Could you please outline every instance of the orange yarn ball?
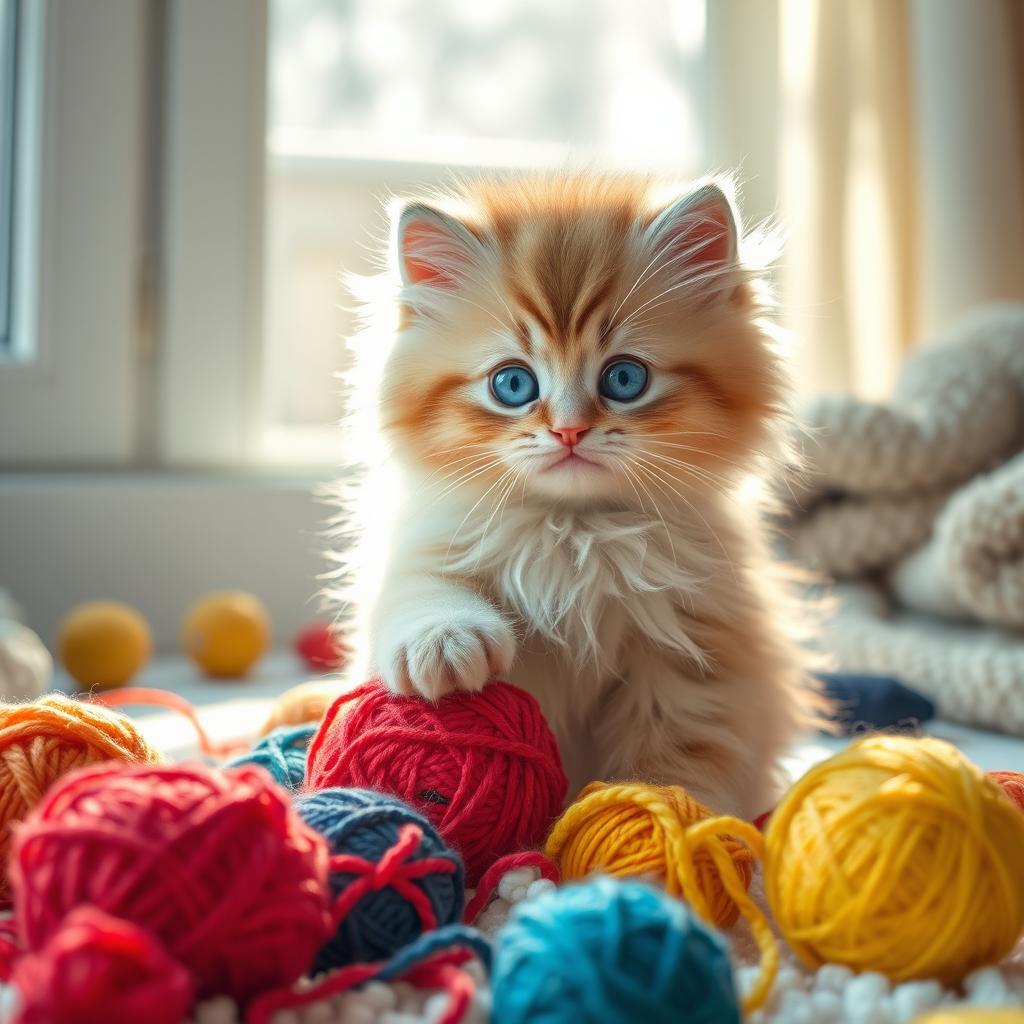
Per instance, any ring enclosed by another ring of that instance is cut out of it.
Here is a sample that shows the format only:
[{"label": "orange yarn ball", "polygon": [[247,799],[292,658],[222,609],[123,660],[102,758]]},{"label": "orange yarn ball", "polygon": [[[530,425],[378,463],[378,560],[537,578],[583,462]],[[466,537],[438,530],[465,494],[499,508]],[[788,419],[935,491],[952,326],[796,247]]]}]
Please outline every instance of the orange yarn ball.
[{"label": "orange yarn ball", "polygon": [[128,717],[98,705],[73,699],[59,693],[51,693],[33,702],[18,704],[0,704],[0,866],[0,901],[9,898],[6,870],[11,839],[11,825],[21,820],[41,799],[51,784],[71,770],[101,761],[154,762],[161,760],[158,752],[150,746]]},{"label": "orange yarn ball", "polygon": [[1024,812],[1024,773],[1005,770],[1003,771],[993,771],[988,773],[1000,786],[1007,795],[1020,809]]},{"label": "orange yarn ball", "polygon": [[266,722],[260,731],[260,736],[266,736],[275,729],[284,726],[293,726],[321,721],[332,703],[340,694],[342,687],[338,684],[331,684],[314,680],[299,684],[283,692],[275,699]]},{"label": "orange yarn ball", "polygon": [[[683,870],[686,829],[696,822],[716,817],[715,813],[691,797],[682,787],[594,782],[583,789],[579,797],[556,822],[547,843],[546,854],[556,862],[564,880],[574,880],[595,873],[656,878],[671,895],[701,902],[708,908],[711,922],[720,927],[730,926],[739,917],[739,909],[726,892],[710,852],[701,848],[693,855],[694,875],[689,880]],[[753,872],[754,854],[743,842],[725,834],[720,838],[745,887],[749,887]],[[689,891],[695,883],[699,895]]]}]

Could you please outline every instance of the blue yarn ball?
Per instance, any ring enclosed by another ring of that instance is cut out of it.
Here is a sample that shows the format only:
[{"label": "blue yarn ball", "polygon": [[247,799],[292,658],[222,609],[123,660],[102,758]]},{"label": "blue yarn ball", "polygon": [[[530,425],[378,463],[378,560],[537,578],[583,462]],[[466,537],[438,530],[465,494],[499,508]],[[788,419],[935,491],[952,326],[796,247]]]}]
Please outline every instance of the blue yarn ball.
[{"label": "blue yarn ball", "polygon": [[[358,856],[367,866],[361,871],[331,869],[329,882],[335,902],[349,887],[360,884],[371,865],[375,865],[398,843],[403,825],[417,825],[422,835],[418,847],[402,860],[396,875],[425,896],[438,927],[461,920],[464,897],[464,872],[461,858],[445,845],[427,818],[396,798],[368,790],[329,788],[298,796],[294,806],[305,822],[328,840],[331,855],[346,854]],[[420,912],[394,881],[377,888],[369,887],[337,925],[334,937],[320,950],[313,970],[319,972],[353,963],[384,960],[419,937],[424,930]],[[401,865],[411,865],[426,859],[436,859],[452,867],[448,870],[433,870],[421,875],[404,875]]]},{"label": "blue yarn ball", "polygon": [[400,979],[408,971],[432,956],[457,949],[467,950],[472,953],[484,968],[485,973],[489,974],[492,960],[491,948],[488,940],[478,929],[459,924],[444,926],[423,935],[401,949],[374,974],[374,980],[386,981]]},{"label": "blue yarn ball", "polygon": [[266,769],[277,783],[295,792],[300,788],[305,778],[307,748],[318,727],[314,724],[303,724],[298,726],[286,726],[275,729],[253,746],[251,750],[226,763],[228,768],[243,765],[257,765]]},{"label": "blue yarn ball", "polygon": [[685,904],[638,882],[599,877],[565,887],[518,905],[497,937],[492,978],[494,1019],[505,1024],[674,1024],[738,1024],[741,1020],[726,943],[719,934],[699,920]]}]

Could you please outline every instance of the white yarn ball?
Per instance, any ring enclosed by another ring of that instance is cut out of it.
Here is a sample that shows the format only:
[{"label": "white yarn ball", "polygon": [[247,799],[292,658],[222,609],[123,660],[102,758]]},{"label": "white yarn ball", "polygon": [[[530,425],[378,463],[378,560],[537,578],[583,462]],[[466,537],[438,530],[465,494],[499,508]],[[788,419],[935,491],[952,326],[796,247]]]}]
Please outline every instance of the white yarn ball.
[{"label": "white yarn ball", "polygon": [[23,621],[23,610],[13,598],[9,591],[0,586],[0,621],[7,620]]},{"label": "white yarn ball", "polygon": [[0,698],[11,700],[34,700],[43,694],[50,686],[53,674],[53,663],[50,654],[37,635],[29,628],[13,620],[0,620]]}]

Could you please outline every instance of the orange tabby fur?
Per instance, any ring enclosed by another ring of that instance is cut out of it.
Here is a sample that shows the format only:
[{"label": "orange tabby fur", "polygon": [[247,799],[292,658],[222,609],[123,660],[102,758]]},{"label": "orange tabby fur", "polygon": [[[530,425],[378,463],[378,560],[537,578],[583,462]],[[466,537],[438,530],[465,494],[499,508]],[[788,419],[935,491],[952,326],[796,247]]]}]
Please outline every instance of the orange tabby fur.
[{"label": "orange tabby fur", "polygon": [[[379,443],[362,483],[347,500],[356,545],[341,555],[348,584],[340,592],[354,618],[355,678],[378,672],[394,690],[435,697],[452,688],[476,689],[497,673],[535,693],[558,737],[575,785],[597,778],[637,778],[681,784],[719,811],[753,815],[771,805],[776,762],[802,716],[803,659],[792,636],[790,605],[767,556],[756,494],[745,482],[780,458],[779,426],[786,404],[786,378],[753,271],[743,266],[732,203],[714,182],[664,201],[647,178],[570,174],[470,183],[453,195],[403,206],[395,220],[394,270],[357,345],[363,352],[361,453],[373,438]],[[638,358],[650,375],[647,390],[635,401],[615,402],[599,394],[597,381],[610,359]],[[539,396],[520,409],[501,406],[488,383],[494,371],[511,364],[528,368],[538,380]],[[586,429],[568,450],[556,431]],[[397,327],[379,323],[388,308],[398,310]]]}]

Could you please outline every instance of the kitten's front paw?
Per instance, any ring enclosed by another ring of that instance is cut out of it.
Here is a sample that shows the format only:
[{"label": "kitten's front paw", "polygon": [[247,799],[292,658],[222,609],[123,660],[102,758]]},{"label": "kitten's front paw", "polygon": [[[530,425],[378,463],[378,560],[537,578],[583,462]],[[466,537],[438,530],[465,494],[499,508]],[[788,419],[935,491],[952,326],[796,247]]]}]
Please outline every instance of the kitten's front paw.
[{"label": "kitten's front paw", "polygon": [[399,625],[385,641],[378,665],[385,682],[393,692],[408,695],[417,693],[433,700],[453,690],[479,691],[490,678],[507,673],[514,659],[515,641],[511,630],[496,611],[485,606],[461,610],[451,609],[449,615],[428,614],[415,621]]}]

